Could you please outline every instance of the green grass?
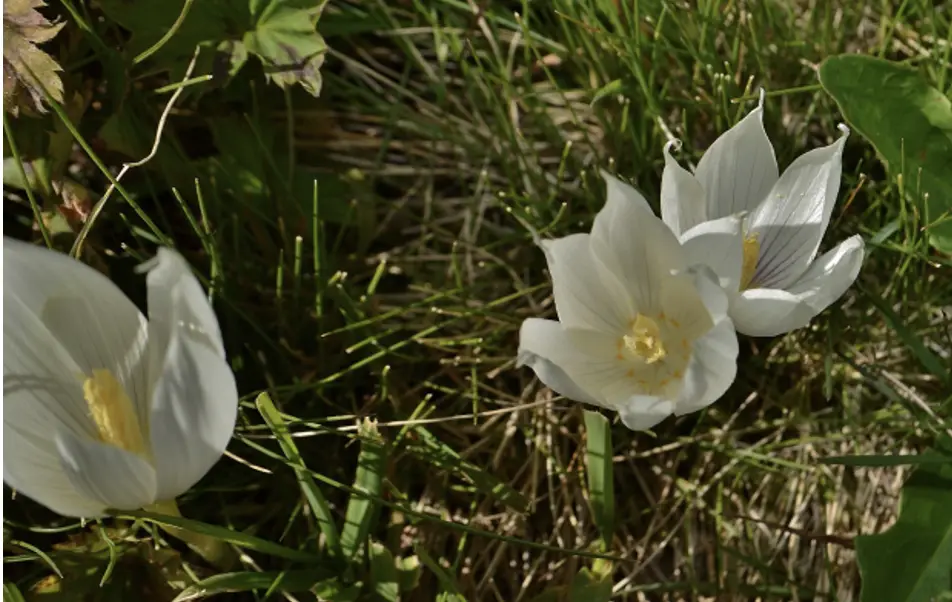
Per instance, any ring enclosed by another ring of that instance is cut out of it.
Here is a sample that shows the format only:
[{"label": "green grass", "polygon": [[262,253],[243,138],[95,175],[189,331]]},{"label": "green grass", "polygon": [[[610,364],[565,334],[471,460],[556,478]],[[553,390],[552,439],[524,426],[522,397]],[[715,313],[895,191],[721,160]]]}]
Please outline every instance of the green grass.
[{"label": "green grass", "polygon": [[[617,172],[657,203],[664,143],[672,136],[683,140],[682,163],[695,161],[716,136],[752,108],[758,86],[768,90],[765,122],[782,170],[800,153],[833,140],[840,115],[816,82],[815,66],[830,54],[858,52],[911,62],[936,85],[949,87],[950,4],[935,2],[696,2],[565,0],[484,3],[479,15],[463,0],[389,2],[332,2],[320,26],[330,47],[320,100],[281,92],[250,75],[214,97],[183,96],[156,160],[122,180],[134,205],[115,195],[89,229],[84,258],[110,272],[136,300],[143,287],[130,268],[161,240],[174,241],[210,286],[243,397],[238,427],[227,457],[179,503],[184,516],[281,545],[282,555],[251,545],[238,577],[218,577],[147,522],[103,521],[103,529],[123,552],[118,562],[98,534],[19,498],[5,505],[6,569],[24,594],[65,552],[53,548],[69,539],[79,562],[123,570],[124,557],[143,559],[140,581],[188,584],[205,577],[256,593],[230,594],[239,600],[313,600],[359,581],[386,600],[400,574],[416,585],[402,600],[452,599],[527,602],[546,592],[567,594],[575,576],[601,553],[613,557],[613,599],[620,600],[855,599],[860,585],[851,538],[891,524],[905,470],[821,465],[825,456],[919,450],[936,428],[921,405],[947,417],[952,391],[930,369],[952,353],[952,296],[946,259],[931,255],[917,213],[859,135],[852,135],[844,156],[843,185],[824,249],[858,231],[867,240],[868,256],[856,286],[808,328],[777,339],[743,339],[738,379],[725,397],[702,413],[665,421],[651,434],[610,426],[614,488],[587,474],[584,408],[554,395],[514,362],[520,322],[554,312],[543,254],[532,242],[531,229],[557,237],[586,229],[604,199],[598,168]],[[131,123],[152,133],[165,96],[149,96]],[[110,183],[89,160],[76,158],[83,183],[100,196]],[[146,155],[151,134],[124,159],[111,138],[101,160],[115,166]],[[24,157],[39,157],[28,123],[21,119],[10,123]],[[309,575],[293,559],[295,551],[322,555],[327,564]],[[391,557],[417,555],[418,572],[386,570]],[[171,83],[160,69],[137,78],[147,92]],[[255,194],[237,175],[241,166],[257,174],[265,193]],[[79,132],[98,131],[102,117],[86,111]],[[29,202],[5,201],[5,213],[30,215]],[[604,519],[605,500],[590,495],[613,490],[613,520]],[[76,236],[58,234],[56,245],[68,250]],[[384,545],[367,558],[367,536]],[[85,80],[80,68],[67,74],[67,84]],[[141,540],[154,535],[158,552]],[[598,531],[613,521],[613,537]]]}]

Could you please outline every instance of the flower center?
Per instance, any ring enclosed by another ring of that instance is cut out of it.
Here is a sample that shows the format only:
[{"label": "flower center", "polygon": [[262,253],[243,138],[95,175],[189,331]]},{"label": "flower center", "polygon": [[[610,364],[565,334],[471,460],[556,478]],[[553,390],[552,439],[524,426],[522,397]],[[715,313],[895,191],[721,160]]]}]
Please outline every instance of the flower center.
[{"label": "flower center", "polygon": [[749,233],[744,237],[743,244],[743,253],[742,268],[740,284],[740,291],[746,290],[750,285],[756,271],[757,264],[759,257],[760,245],[757,233]]},{"label": "flower center", "polygon": [[110,370],[102,369],[94,369],[91,377],[84,380],[83,385],[84,396],[99,433],[100,440],[105,443],[144,457],[148,457],[148,452],[143,434],[133,405],[121,384],[114,376]]},{"label": "flower center", "polygon": [[658,324],[652,319],[642,314],[638,314],[632,324],[631,331],[622,338],[623,342],[626,349],[634,355],[642,359],[647,364],[652,364],[666,357],[667,353],[664,346]]}]

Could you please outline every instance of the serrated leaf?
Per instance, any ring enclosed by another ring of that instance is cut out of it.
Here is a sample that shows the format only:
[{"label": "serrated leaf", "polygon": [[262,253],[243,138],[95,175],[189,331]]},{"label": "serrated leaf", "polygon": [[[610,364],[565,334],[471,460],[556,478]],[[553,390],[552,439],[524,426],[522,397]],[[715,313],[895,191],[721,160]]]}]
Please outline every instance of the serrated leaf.
[{"label": "serrated leaf", "polygon": [[914,193],[921,182],[921,192],[929,195],[925,207],[928,211],[928,231],[931,244],[941,251],[952,255],[952,222],[949,213],[952,208],[952,181],[948,176],[948,168],[952,163],[952,102],[940,91],[933,87],[915,70],[889,61],[861,55],[849,54],[830,57],[824,61],[819,70],[820,83],[834,99],[850,125],[870,141],[885,160],[893,174],[903,173],[905,189]]},{"label": "serrated leaf", "polygon": [[44,113],[47,94],[59,103],[63,98],[63,85],[58,74],[62,69],[55,60],[36,46],[52,39],[66,23],[52,23],[36,10],[46,4],[41,0],[4,0],[3,35],[4,109],[16,117],[21,110],[31,113]]},{"label": "serrated leaf", "polygon": [[284,89],[297,83],[313,96],[319,96],[322,84],[320,71],[326,52],[326,44],[316,28],[317,19],[323,7],[323,2],[315,8],[304,8],[294,0],[272,0],[256,11],[253,29],[244,34],[243,41],[247,49],[261,60],[268,79]]},{"label": "serrated leaf", "polygon": [[952,463],[938,465],[924,464],[919,466],[905,484],[902,491],[899,517],[894,525],[881,534],[858,536],[855,542],[862,580],[861,602],[928,602],[952,588]]}]

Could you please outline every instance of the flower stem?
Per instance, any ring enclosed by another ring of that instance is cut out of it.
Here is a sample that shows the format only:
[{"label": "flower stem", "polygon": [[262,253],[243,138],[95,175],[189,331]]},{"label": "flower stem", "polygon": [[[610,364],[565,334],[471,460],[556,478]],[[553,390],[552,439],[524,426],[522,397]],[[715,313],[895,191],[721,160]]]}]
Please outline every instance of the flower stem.
[{"label": "flower stem", "polygon": [[[159,525],[166,533],[184,542],[195,552],[208,562],[220,569],[226,570],[232,567],[238,560],[237,554],[226,542],[205,534],[169,525]],[[159,502],[144,509],[148,511],[175,517],[182,517],[177,504],[174,499],[169,501]]]}]

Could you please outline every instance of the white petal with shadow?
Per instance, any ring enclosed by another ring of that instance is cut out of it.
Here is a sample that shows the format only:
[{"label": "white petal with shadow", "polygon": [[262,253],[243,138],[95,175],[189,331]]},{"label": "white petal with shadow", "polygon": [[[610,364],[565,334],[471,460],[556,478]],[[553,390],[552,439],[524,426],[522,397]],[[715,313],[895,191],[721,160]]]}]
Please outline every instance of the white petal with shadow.
[{"label": "white petal with shadow", "polygon": [[843,126],[843,135],[829,146],[812,150],[798,157],[787,169],[761,205],[750,216],[750,231],[757,235],[760,248],[758,264],[752,281],[757,287],[785,289],[802,275],[813,260],[830,219],[840,186],[842,151],[850,131]]},{"label": "white petal with shadow", "polygon": [[589,328],[608,333],[623,331],[633,311],[624,289],[614,276],[598,265],[590,249],[588,234],[574,234],[559,239],[542,242],[553,283],[553,294],[560,321],[567,327]]},{"label": "white petal with shadow", "polygon": [[619,198],[610,196],[604,208],[596,215],[590,239],[591,248],[595,258],[620,280],[633,304],[635,310],[642,313],[657,313],[660,309],[661,283],[672,271],[679,270],[685,266],[684,252],[673,232],[649,210],[637,203],[625,202]]},{"label": "white petal with shadow", "polygon": [[99,502],[102,509],[113,508],[121,510],[135,510],[156,502],[156,472],[145,459],[116,447],[74,435],[68,432],[58,433],[55,440],[60,456],[61,466],[75,489],[86,498]]},{"label": "white petal with shadow", "polygon": [[712,329],[694,343],[692,355],[685,373],[683,389],[676,404],[675,413],[681,415],[703,409],[721,397],[733,382],[736,376],[739,347],[734,326],[729,318],[724,318],[714,325]]},{"label": "white petal with shadow", "polygon": [[743,219],[741,215],[734,215],[702,223],[684,233],[681,238],[688,265],[704,265],[710,267],[720,279],[720,283],[726,290],[737,291],[739,288],[743,264],[743,246],[744,242]]},{"label": "white petal with shadow", "polygon": [[175,286],[171,299],[171,324],[175,325],[167,348],[162,371],[155,384],[150,423],[152,446],[158,478],[158,499],[171,499],[187,490],[205,475],[221,456],[232,435],[237,415],[238,398],[234,376],[228,364],[215,346],[211,345],[205,331],[193,329],[195,314],[208,304],[192,287]]}]

